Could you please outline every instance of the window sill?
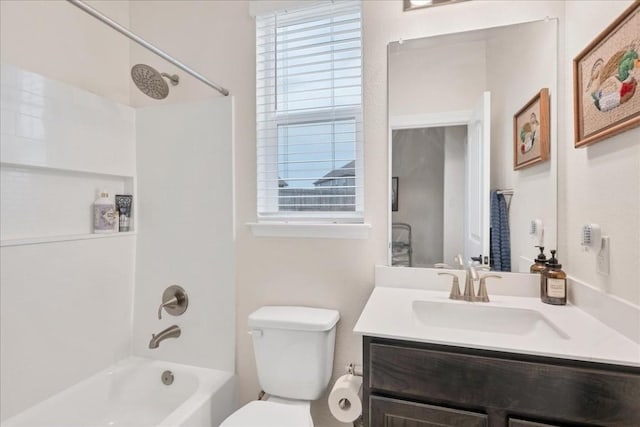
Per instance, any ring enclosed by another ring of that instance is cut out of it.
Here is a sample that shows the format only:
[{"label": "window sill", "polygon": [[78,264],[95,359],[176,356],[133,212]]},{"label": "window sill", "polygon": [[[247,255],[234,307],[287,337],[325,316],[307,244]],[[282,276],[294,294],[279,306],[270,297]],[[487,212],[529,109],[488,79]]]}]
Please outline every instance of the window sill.
[{"label": "window sill", "polygon": [[246,223],[250,227],[254,236],[259,237],[309,238],[355,239],[367,239],[371,228],[371,224],[325,224],[315,223],[311,224],[301,223],[269,222],[271,223],[262,222],[260,223]]}]

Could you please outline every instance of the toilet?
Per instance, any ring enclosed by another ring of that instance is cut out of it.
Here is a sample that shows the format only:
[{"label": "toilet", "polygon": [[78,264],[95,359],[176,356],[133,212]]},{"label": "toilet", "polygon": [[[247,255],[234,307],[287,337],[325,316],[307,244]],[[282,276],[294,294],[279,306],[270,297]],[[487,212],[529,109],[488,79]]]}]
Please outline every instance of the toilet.
[{"label": "toilet", "polygon": [[264,400],[252,401],[229,416],[219,427],[314,427],[310,412],[311,401],[320,398],[328,385],[332,374],[336,325],[339,319],[339,314],[336,310],[291,306],[265,306],[250,314],[248,321],[252,337],[259,384],[269,397]]}]

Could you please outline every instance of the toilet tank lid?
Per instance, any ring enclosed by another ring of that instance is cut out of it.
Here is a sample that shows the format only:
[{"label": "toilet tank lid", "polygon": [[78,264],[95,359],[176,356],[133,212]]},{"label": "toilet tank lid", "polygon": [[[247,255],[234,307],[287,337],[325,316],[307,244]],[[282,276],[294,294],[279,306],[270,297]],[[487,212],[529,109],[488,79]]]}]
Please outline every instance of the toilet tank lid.
[{"label": "toilet tank lid", "polygon": [[339,311],[328,309],[294,306],[263,306],[249,315],[249,327],[297,330],[304,331],[326,331],[331,329],[335,326],[339,319]]}]

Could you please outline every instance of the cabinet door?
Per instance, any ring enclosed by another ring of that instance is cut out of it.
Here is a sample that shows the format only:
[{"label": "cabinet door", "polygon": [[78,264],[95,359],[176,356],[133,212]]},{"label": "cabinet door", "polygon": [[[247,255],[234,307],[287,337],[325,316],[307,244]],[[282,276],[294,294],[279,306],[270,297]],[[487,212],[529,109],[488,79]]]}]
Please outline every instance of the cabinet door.
[{"label": "cabinet door", "polygon": [[558,427],[557,425],[553,425],[549,424],[522,420],[513,418],[509,419],[508,427]]},{"label": "cabinet door", "polygon": [[370,427],[444,427],[448,426],[455,427],[487,427],[487,415],[448,408],[399,400],[375,396],[371,396],[369,401],[370,405]]},{"label": "cabinet door", "polygon": [[400,345],[392,340],[377,340],[365,342],[369,350],[365,362],[366,372],[364,380],[366,392],[401,396],[415,401],[446,402],[459,407],[494,408],[509,414],[525,414],[529,417],[561,420],[581,425],[601,425],[609,427],[640,427],[640,369],[636,367],[609,366],[574,362],[578,366],[567,366],[570,362],[559,363],[552,358],[537,358],[541,361],[518,360],[522,355],[471,350],[425,344],[404,343]]}]

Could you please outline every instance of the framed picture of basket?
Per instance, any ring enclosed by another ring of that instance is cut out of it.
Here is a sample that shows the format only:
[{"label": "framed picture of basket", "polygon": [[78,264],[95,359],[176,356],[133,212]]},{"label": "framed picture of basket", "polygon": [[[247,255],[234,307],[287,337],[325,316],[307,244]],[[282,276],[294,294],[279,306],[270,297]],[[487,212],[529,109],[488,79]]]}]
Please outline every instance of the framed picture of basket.
[{"label": "framed picture of basket", "polygon": [[515,114],[513,119],[514,125],[514,170],[531,166],[549,159],[549,138],[550,132],[549,117],[549,92],[547,88],[544,88],[537,94]]},{"label": "framed picture of basket", "polygon": [[640,77],[640,1],[636,1],[591,42],[573,61],[574,83],[574,110],[575,148],[584,147],[640,125],[640,91],[638,87]]}]

